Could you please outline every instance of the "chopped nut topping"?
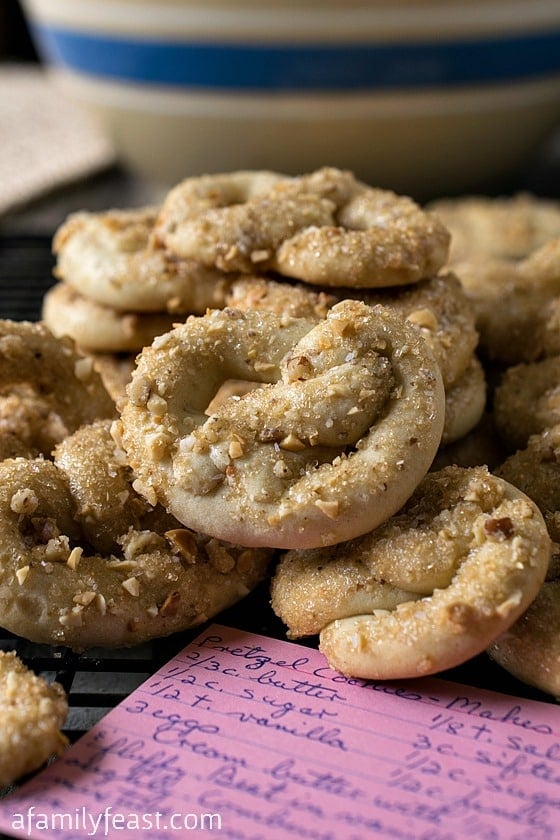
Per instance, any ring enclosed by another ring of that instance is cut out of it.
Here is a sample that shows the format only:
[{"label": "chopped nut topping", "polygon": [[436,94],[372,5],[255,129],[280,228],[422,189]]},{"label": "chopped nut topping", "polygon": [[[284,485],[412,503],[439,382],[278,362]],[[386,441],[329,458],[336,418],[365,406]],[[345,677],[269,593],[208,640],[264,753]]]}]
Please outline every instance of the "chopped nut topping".
[{"label": "chopped nut topping", "polygon": [[105,597],[101,593],[97,593],[95,600],[95,606],[99,613],[105,616],[106,612],[107,606]]},{"label": "chopped nut topping", "polygon": [[59,616],[59,622],[62,626],[69,627],[77,627],[81,626],[83,622],[82,617],[83,605],[77,605],[69,611],[63,612]]},{"label": "chopped nut topping", "polygon": [[156,506],[157,502],[157,495],[153,487],[144,483],[139,479],[135,479],[132,484],[133,489],[140,495],[144,497],[152,506]]},{"label": "chopped nut topping", "polygon": [[503,517],[495,519],[492,518],[485,521],[484,528],[487,534],[492,535],[501,535],[508,539],[514,535],[515,531],[513,523],[510,517]]},{"label": "chopped nut topping", "polygon": [[437,320],[434,313],[431,309],[425,307],[409,313],[407,320],[414,325],[434,332],[437,328]]},{"label": "chopped nut topping", "polygon": [[275,370],[276,366],[274,363],[261,361],[256,361],[253,366],[255,371],[260,372],[270,372]]},{"label": "chopped nut topping", "polygon": [[166,531],[164,535],[170,544],[172,550],[177,551],[190,563],[195,564],[198,554],[198,550],[195,537],[192,531],[185,529],[173,529]]},{"label": "chopped nut topping", "polygon": [[518,590],[511,594],[508,598],[496,607],[496,611],[499,616],[505,618],[511,613],[511,611],[517,608],[523,599],[523,593]]},{"label": "chopped nut topping", "polygon": [[226,574],[232,571],[235,566],[235,560],[222,543],[215,539],[211,539],[206,545],[205,550],[212,565],[219,573]]},{"label": "chopped nut topping", "polygon": [[316,507],[318,507],[328,518],[332,519],[336,519],[339,515],[339,504],[337,500],[331,501],[327,501],[319,499],[315,503]]},{"label": "chopped nut topping", "polygon": [[20,488],[12,497],[10,501],[10,507],[13,512],[19,514],[31,514],[35,512],[38,506],[39,501],[34,491],[29,488]]},{"label": "chopped nut topping", "polygon": [[243,446],[241,444],[238,440],[232,440],[229,445],[228,452],[230,458],[234,459],[239,458],[243,456],[244,452]]},{"label": "chopped nut topping", "polygon": [[81,381],[87,381],[91,376],[93,369],[93,360],[87,356],[76,361],[74,367],[74,371],[77,379]]},{"label": "chopped nut topping", "polygon": [[146,406],[152,392],[153,383],[150,377],[144,375],[142,376],[134,377],[127,387],[127,392],[131,402],[137,406]]},{"label": "chopped nut topping", "polygon": [[224,260],[226,261],[230,261],[234,259],[235,259],[239,249],[238,249],[237,245],[233,244],[228,250],[224,256]]},{"label": "chopped nut topping", "polygon": [[163,617],[171,617],[176,615],[179,607],[180,599],[180,592],[174,591],[168,595],[159,610],[159,614]]},{"label": "chopped nut topping", "polygon": [[97,598],[97,593],[90,591],[79,593],[73,597],[74,603],[79,604],[83,606],[88,606]]},{"label": "chopped nut topping", "polygon": [[297,436],[290,432],[286,437],[282,439],[279,443],[280,448],[289,451],[295,452],[304,450],[306,448],[305,445]]},{"label": "chopped nut topping", "polygon": [[290,381],[300,381],[309,379],[313,371],[313,367],[309,358],[305,355],[291,356],[287,364],[288,377]]},{"label": "chopped nut topping", "polygon": [[269,259],[270,255],[270,251],[263,249],[255,250],[251,252],[250,256],[251,262],[256,263],[263,262]]},{"label": "chopped nut topping", "polygon": [[128,593],[134,597],[138,597],[140,593],[140,585],[138,580],[135,576],[122,581],[121,585]]},{"label": "chopped nut topping", "polygon": [[246,550],[241,552],[237,559],[236,564],[236,569],[239,574],[243,574],[247,573],[250,569],[253,563],[253,551],[249,550]]},{"label": "chopped nut topping", "polygon": [[70,550],[69,545],[69,538],[65,535],[59,535],[59,536],[49,539],[45,547],[45,556],[49,561],[56,562],[67,562]]},{"label": "chopped nut topping", "polygon": [[19,585],[23,585],[30,571],[30,566],[26,565],[17,569],[15,574],[18,581]]},{"label": "chopped nut topping", "polygon": [[146,436],[146,441],[149,447],[151,453],[155,461],[162,461],[169,452],[172,445],[172,438],[164,431],[156,431]]},{"label": "chopped nut topping", "polygon": [[274,475],[278,478],[283,478],[289,473],[289,469],[285,462],[281,459],[278,459],[274,464],[272,470]]},{"label": "chopped nut topping", "polygon": [[332,318],[330,323],[332,328],[334,332],[341,336],[351,333],[353,329],[353,325],[352,321],[345,318]]},{"label": "chopped nut topping", "polygon": [[146,404],[149,413],[158,417],[163,417],[167,411],[167,401],[163,398],[157,394],[152,393],[149,398]]},{"label": "chopped nut topping", "polygon": [[76,570],[78,566],[84,550],[80,547],[76,547],[71,550],[67,560],[67,564],[72,570]]}]

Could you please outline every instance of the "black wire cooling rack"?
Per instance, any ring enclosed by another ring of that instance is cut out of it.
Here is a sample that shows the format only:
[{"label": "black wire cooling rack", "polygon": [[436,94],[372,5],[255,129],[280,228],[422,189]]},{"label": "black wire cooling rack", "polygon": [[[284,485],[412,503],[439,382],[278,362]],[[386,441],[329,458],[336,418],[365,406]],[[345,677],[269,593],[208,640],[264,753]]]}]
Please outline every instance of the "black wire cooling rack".
[{"label": "black wire cooling rack", "polygon": [[[138,647],[118,650],[95,650],[80,654],[66,648],[37,645],[0,629],[0,650],[15,650],[26,665],[49,680],[57,680],[68,694],[69,714],[63,732],[72,744],[110,710],[153,674],[203,630],[203,626],[164,639],[157,639]],[[52,272],[53,262],[50,237],[19,234],[15,236],[0,236],[0,317],[16,320],[36,320],[40,318],[42,297],[53,282]],[[524,698],[553,702],[552,698],[517,681],[482,654],[464,665],[438,676],[463,684],[497,691]],[[285,630],[269,606],[268,583],[265,582],[241,602],[214,619],[222,624],[276,638],[285,638]],[[316,640],[312,639],[303,643],[314,646]],[[13,789],[0,790],[0,797]]]}]

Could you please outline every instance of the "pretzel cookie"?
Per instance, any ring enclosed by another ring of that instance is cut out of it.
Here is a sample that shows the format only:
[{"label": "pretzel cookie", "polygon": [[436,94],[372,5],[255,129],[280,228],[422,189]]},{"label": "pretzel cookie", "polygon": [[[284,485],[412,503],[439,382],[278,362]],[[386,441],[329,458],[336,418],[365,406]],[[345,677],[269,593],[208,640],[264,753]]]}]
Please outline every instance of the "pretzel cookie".
[{"label": "pretzel cookie", "polygon": [[13,651],[0,651],[0,718],[2,722],[0,729],[0,788],[6,786],[43,765],[51,755],[61,755],[68,742],[60,730],[66,719],[68,706],[64,691],[58,683],[49,683],[26,667]]},{"label": "pretzel cookie", "polygon": [[114,309],[84,297],[67,284],[59,283],[52,287],[43,298],[42,316],[45,323],[57,337],[68,336],[74,340],[77,346],[85,352],[135,352],[151,342],[154,337],[170,329],[177,317],[165,312],[128,312]]},{"label": "pretzel cookie", "polygon": [[0,320],[0,437],[7,436],[6,445],[8,451],[13,446],[13,454],[24,454],[15,444],[14,437],[20,442],[24,450],[49,456],[53,446],[80,426],[101,417],[112,417],[115,413],[115,406],[92,362],[78,353],[71,339],[57,339],[45,324]]},{"label": "pretzel cookie", "polygon": [[[121,415],[122,444],[138,477],[137,488],[150,500],[158,500],[187,526],[242,545],[290,548],[333,544],[360,534],[383,521],[402,505],[431,464],[441,438],[445,407],[441,376],[433,355],[414,327],[385,309],[350,300],[336,304],[320,322],[262,312],[227,309],[188,319],[186,323],[158,339],[140,355]],[[227,400],[208,416],[204,412],[223,382],[234,379],[254,382],[263,386]]]},{"label": "pretzel cookie", "polygon": [[259,277],[237,278],[232,285],[228,305],[241,309],[263,309],[281,314],[289,314],[297,317],[322,318],[335,303],[348,298],[362,300],[371,305],[379,304],[388,307],[410,321],[421,333],[433,352],[440,367],[445,388],[457,382],[470,366],[478,341],[478,336],[473,309],[457,277],[452,274],[442,274],[409,285],[375,290],[354,290],[334,288],[320,290],[316,287],[301,283],[292,284],[282,280]]},{"label": "pretzel cookie", "polygon": [[125,311],[142,312],[204,313],[207,307],[219,307],[224,305],[228,282],[221,272],[207,268],[191,260],[181,260],[154,245],[153,228],[158,212],[158,208],[146,207],[138,209],[123,210],[119,209],[98,213],[81,212],[72,214],[58,229],[53,240],[53,248],[56,258],[55,276],[83,296],[102,305]]},{"label": "pretzel cookie", "polygon": [[454,267],[474,311],[476,324],[480,334],[480,346],[487,357],[508,364],[537,360],[560,352],[560,237],[547,243],[519,262],[493,259],[489,260],[475,259],[458,263]]},{"label": "pretzel cookie", "polygon": [[506,444],[512,450],[525,447],[530,437],[560,422],[560,356],[552,356],[533,363],[521,363],[507,368],[494,392],[494,417],[496,426]]},{"label": "pretzel cookie", "polygon": [[558,698],[560,694],[560,425],[555,425],[529,438],[526,446],[508,457],[496,470],[499,475],[517,486],[530,496],[539,507],[543,515],[553,542],[553,553],[546,578],[536,598],[523,615],[489,647],[488,653],[498,664],[518,679]]},{"label": "pretzel cookie", "polygon": [[560,237],[560,203],[535,196],[529,193],[519,193],[512,196],[493,197],[473,195],[435,200],[428,207],[437,214],[451,233],[450,263],[477,258],[493,258],[516,261],[522,259],[552,239]]},{"label": "pretzel cookie", "polygon": [[131,472],[111,437],[108,421],[82,427],[55,450],[55,460],[13,458],[0,463],[0,529],[3,550],[0,565],[0,624],[12,632],[39,643],[66,645],[79,651],[93,646],[112,647],[126,646],[195,626],[244,597],[265,576],[271,551],[239,548],[189,531],[159,507],[153,508],[133,491]]},{"label": "pretzel cookie", "polygon": [[449,467],[427,475],[403,509],[382,526],[357,539],[328,550],[290,551],[280,561],[272,585],[272,607],[288,626],[291,637],[320,633],[320,647],[332,668],[349,675],[375,679],[405,678],[430,674],[454,666],[481,652],[518,618],[539,592],[550,560],[551,543],[539,508],[524,493],[480,467],[469,469]]},{"label": "pretzel cookie", "polygon": [[356,180],[352,173],[331,168],[324,168],[310,174],[293,178],[263,177],[262,173],[233,173],[187,179],[172,191],[163,203],[156,227],[157,235],[168,249],[182,258],[192,259],[227,272],[251,273],[276,271],[285,276],[323,286],[372,287],[409,283],[435,274],[447,260],[449,234],[436,216],[420,208],[411,198],[368,186]]},{"label": "pretzel cookie", "polygon": [[241,309],[263,309],[281,314],[286,313],[299,317],[322,318],[336,302],[350,297],[362,300],[371,305],[379,304],[387,307],[409,321],[420,333],[431,349],[440,368],[446,396],[446,419],[441,443],[447,444],[461,438],[477,424],[482,414],[486,399],[486,385],[484,371],[475,354],[478,339],[473,310],[457,278],[452,274],[444,274],[405,286],[359,292],[340,289],[321,290],[305,284],[294,284],[266,278],[241,278],[233,282],[230,299],[231,305]]}]

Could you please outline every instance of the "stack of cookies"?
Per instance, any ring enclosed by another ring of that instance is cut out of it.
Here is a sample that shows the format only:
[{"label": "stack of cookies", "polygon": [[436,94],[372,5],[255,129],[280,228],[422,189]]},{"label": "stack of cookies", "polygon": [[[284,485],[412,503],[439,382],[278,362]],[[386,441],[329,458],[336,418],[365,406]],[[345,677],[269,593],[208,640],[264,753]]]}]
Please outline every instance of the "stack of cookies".
[{"label": "stack of cookies", "polygon": [[[437,357],[443,375],[447,406],[443,445],[463,437],[480,419],[486,399],[483,370],[475,354],[478,338],[472,308],[454,274],[439,271],[447,259],[449,235],[435,215],[424,212],[409,198],[362,184],[350,173],[328,168],[293,179],[270,171],[240,172],[187,179],[170,191],[160,208],[74,215],[57,231],[54,241],[59,282],[45,298],[43,318],[55,334],[68,333],[84,351],[104,354],[97,362],[104,376],[122,379],[114,371],[114,352],[137,351],[189,314],[202,314],[208,308],[260,309],[298,317],[322,318],[333,304],[349,297],[392,307],[419,329]],[[123,376],[128,379],[129,367],[125,359]]]},{"label": "stack of cookies", "polygon": [[558,697],[560,693],[560,570],[558,561],[560,540],[560,315],[560,202],[523,193],[507,197],[468,196],[436,201],[431,206],[452,233],[449,267],[456,272],[474,309],[480,339],[479,352],[491,383],[487,421],[467,437],[476,439],[477,448],[469,447],[469,464],[483,452],[493,459],[493,471],[525,492],[542,510],[554,548],[546,580],[538,595],[522,618],[488,649],[491,656],[517,678]]},{"label": "stack of cookies", "polygon": [[149,207],[131,210],[113,210],[101,213],[78,212],[70,216],[57,232],[52,243],[57,260],[54,274],[58,281],[44,297],[43,319],[54,334],[70,336],[81,350],[92,355],[111,392],[117,395],[130,377],[135,353],[188,314],[201,314],[209,307],[223,306],[229,282],[220,272],[208,270],[190,260],[178,260],[154,244],[153,229],[158,212],[156,208]]},{"label": "stack of cookies", "polygon": [[[349,673],[381,677],[432,673],[491,646],[496,659],[499,634],[512,626],[541,590],[555,537],[556,507],[502,459],[496,438],[507,453],[526,441],[527,434],[511,435],[513,391],[520,386],[520,370],[501,376],[513,363],[541,364],[560,349],[555,328],[558,236],[560,229],[554,205],[524,196],[503,202],[474,199],[443,201],[424,209],[407,197],[361,183],[350,173],[327,167],[296,178],[265,170],[190,177],[171,189],[158,208],[75,215],[58,231],[54,243],[59,283],[45,299],[44,319],[54,332],[71,334],[81,348],[94,353],[141,352],[125,374],[130,381],[112,432],[134,477],[134,489],[152,505],[162,504],[187,529],[244,545],[280,550],[272,602],[293,635],[320,632],[329,661]],[[308,576],[329,627],[323,627],[314,606],[312,616],[287,615],[285,603],[302,604],[291,596]],[[555,376],[556,362],[547,360],[547,371],[531,368],[533,395],[544,375]],[[530,463],[553,460],[554,447],[541,440]],[[378,622],[390,644],[383,663],[372,653],[379,643]],[[78,307],[85,305],[93,336],[79,322]],[[385,561],[392,553],[405,568],[394,574]],[[341,595],[336,563],[353,591]],[[436,636],[427,636],[423,610],[432,615]],[[543,408],[545,432],[551,442],[555,425]],[[426,546],[420,547],[412,532],[426,528]],[[367,620],[346,624],[357,612],[368,613]],[[494,252],[503,229],[504,252]],[[447,644],[452,636],[463,638],[464,645]],[[548,410],[555,403],[547,390]]]}]

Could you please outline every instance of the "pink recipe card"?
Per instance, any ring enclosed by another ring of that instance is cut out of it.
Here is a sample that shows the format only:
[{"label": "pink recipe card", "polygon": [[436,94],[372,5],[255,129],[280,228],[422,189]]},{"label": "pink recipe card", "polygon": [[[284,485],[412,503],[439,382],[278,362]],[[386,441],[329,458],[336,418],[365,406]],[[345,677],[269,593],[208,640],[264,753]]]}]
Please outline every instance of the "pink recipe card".
[{"label": "pink recipe card", "polygon": [[88,837],[173,839],[188,836],[237,840],[357,840],[374,837],[395,840],[552,840],[560,837],[560,709],[551,704],[523,700],[434,679],[388,684],[349,679],[329,670],[322,655],[315,650],[214,624],[98,723],[60,759],[0,803],[0,829],[15,837],[67,840]]}]

